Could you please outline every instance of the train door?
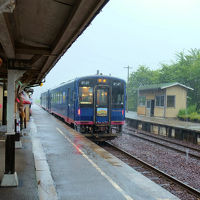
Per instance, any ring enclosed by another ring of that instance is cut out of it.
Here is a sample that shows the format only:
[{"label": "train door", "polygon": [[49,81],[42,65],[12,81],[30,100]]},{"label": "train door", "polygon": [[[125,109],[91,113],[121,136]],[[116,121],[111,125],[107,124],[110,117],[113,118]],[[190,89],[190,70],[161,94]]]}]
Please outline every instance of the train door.
[{"label": "train door", "polygon": [[94,112],[94,119],[95,123],[100,125],[101,124],[108,124],[110,121],[110,110],[109,112],[110,104],[110,94],[109,96],[110,90],[108,86],[98,86],[96,87],[95,88],[95,95]]},{"label": "train door", "polygon": [[67,90],[67,116],[69,119],[70,111],[70,100],[71,90],[69,87]]}]

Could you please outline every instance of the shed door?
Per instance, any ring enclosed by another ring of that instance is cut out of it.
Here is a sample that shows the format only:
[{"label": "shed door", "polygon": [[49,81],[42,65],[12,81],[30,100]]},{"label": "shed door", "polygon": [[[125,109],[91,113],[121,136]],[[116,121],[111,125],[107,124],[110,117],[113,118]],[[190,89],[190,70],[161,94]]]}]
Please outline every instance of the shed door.
[{"label": "shed door", "polygon": [[154,110],[155,104],[155,100],[147,100],[146,107],[147,113],[146,111],[146,116],[150,117],[153,116],[154,116]]},{"label": "shed door", "polygon": [[154,115],[154,110],[155,104],[155,100],[151,100],[151,105],[150,112],[150,116],[153,117]]}]

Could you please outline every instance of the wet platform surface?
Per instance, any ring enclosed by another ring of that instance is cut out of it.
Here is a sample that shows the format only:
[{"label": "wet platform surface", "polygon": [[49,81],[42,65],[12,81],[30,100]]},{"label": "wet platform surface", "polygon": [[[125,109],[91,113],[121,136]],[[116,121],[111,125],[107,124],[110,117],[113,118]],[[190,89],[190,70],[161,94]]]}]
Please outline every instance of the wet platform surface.
[{"label": "wet platform surface", "polygon": [[[172,199],[179,199],[174,196],[133,169],[95,144],[84,137],[37,106],[33,106],[33,115],[32,126],[35,126],[34,131],[33,140],[39,140],[44,151],[48,165],[56,190],[56,198],[60,199],[81,200],[85,199],[90,200],[103,200],[101,199],[110,200],[153,200],[157,199],[161,200]],[[40,186],[44,183],[40,182]]]},{"label": "wet platform surface", "polygon": [[[29,136],[30,131],[31,130],[27,129],[25,130],[24,131],[24,135],[22,139],[21,140],[23,145],[23,149],[16,149],[15,152],[15,168],[17,173],[18,179],[19,184],[18,187],[0,187],[0,200],[39,200],[38,195],[38,190],[35,172],[34,159],[32,151],[32,143],[30,135]],[[5,136],[1,137],[2,135],[5,131],[5,127],[2,127],[1,131],[2,130],[0,138],[0,183],[2,179],[5,171]]]},{"label": "wet platform surface", "polygon": [[128,111],[128,114],[126,111],[126,118],[139,120],[147,122],[155,123],[156,124],[172,126],[172,127],[184,129],[195,131],[200,133],[200,123],[196,123],[184,121],[180,121],[180,120],[174,118],[170,119],[171,118],[166,118],[148,117],[142,116],[137,114],[136,112]]}]

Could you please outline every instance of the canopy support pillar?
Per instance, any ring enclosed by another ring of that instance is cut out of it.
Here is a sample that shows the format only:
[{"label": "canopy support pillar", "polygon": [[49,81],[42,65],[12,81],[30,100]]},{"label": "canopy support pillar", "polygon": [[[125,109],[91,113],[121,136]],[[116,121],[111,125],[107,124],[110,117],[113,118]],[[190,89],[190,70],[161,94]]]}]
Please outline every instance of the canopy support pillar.
[{"label": "canopy support pillar", "polygon": [[1,184],[1,186],[18,186],[18,179],[17,174],[15,171],[15,122],[15,82],[23,75],[24,71],[18,70],[8,70],[8,75],[7,94],[7,131],[6,135],[5,152],[5,171]]}]

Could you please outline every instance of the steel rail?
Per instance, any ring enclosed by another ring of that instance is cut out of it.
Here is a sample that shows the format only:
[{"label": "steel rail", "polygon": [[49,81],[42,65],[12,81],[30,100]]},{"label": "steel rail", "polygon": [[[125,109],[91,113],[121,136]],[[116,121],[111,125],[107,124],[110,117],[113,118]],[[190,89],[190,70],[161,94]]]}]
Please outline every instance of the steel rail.
[{"label": "steel rail", "polygon": [[153,135],[148,135],[150,134],[148,131],[149,134],[146,134],[145,131],[141,131],[137,129],[133,128],[125,128],[127,127],[123,128],[126,129],[130,131],[136,131],[141,134],[147,136],[155,138],[162,141],[166,141],[166,142],[178,145],[183,147],[188,148],[195,151],[200,152],[200,149],[194,147],[190,147],[186,145],[178,143],[178,142],[168,140],[164,138],[157,137],[152,134]]},{"label": "steel rail", "polygon": [[109,142],[106,142],[106,144],[107,144],[113,148],[123,153],[132,159],[136,160],[139,163],[152,170],[161,175],[169,180],[170,180],[177,184],[188,191],[190,193],[198,197],[200,196],[200,191],[190,186],[175,178],[170,175],[169,175],[155,167],[140,159],[132,155],[126,151],[121,149],[118,147],[114,145]]}]

